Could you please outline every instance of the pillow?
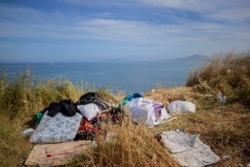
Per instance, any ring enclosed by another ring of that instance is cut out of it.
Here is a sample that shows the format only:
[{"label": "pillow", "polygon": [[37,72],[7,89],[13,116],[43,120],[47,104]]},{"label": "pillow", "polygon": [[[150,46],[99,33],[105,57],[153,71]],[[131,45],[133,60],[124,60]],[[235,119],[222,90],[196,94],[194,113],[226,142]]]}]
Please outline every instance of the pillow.
[{"label": "pillow", "polygon": [[88,103],[90,104],[82,105],[77,105],[77,107],[80,112],[84,117],[90,121],[91,120],[97,116],[97,115],[100,111],[99,107],[95,104],[93,103]]}]

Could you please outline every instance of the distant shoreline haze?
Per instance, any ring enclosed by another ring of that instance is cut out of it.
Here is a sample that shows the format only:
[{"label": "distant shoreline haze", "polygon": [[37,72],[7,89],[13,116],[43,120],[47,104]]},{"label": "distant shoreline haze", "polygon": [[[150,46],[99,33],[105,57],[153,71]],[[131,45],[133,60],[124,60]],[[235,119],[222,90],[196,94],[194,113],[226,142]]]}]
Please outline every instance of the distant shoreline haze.
[{"label": "distant shoreline haze", "polygon": [[17,61],[11,61],[13,62],[7,61],[2,61],[0,64],[46,64],[65,63],[125,63],[123,62],[129,63],[148,62],[160,62],[179,61],[202,61],[211,57],[207,56],[206,56],[198,54],[197,55],[193,55],[184,57],[170,58],[167,59],[163,58],[157,58],[157,57],[154,59],[137,59],[133,58],[132,60],[127,58],[119,58],[101,59],[90,60],[80,61],[76,60],[68,61],[62,61],[64,60],[56,61]]}]

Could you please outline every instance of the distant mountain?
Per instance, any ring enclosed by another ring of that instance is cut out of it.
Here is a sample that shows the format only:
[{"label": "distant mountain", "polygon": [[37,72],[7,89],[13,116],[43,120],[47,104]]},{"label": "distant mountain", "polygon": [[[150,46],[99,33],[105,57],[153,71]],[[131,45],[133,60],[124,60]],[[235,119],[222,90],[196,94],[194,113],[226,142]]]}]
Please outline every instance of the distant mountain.
[{"label": "distant mountain", "polygon": [[175,60],[188,61],[204,61],[209,60],[209,57],[208,56],[200,55],[193,55],[191,56],[185,57],[183,58],[179,58]]}]

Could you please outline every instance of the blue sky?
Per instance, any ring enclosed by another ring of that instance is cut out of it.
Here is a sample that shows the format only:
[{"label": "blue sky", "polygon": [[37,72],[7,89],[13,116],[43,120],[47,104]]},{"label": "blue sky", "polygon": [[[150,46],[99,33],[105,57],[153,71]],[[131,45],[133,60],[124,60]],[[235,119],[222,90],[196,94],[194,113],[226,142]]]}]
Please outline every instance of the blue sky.
[{"label": "blue sky", "polygon": [[113,60],[121,61],[126,60],[161,60],[189,56],[196,54],[200,54],[209,56],[218,53],[226,53],[231,51],[240,52],[245,52],[250,50],[250,1],[248,0],[179,0],[41,0],[0,0],[0,62],[75,62]]}]

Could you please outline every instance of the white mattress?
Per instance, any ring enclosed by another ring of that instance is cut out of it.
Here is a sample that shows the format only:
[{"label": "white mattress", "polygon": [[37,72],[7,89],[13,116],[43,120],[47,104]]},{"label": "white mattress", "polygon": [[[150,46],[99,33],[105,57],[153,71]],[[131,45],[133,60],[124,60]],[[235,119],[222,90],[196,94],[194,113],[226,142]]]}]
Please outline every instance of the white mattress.
[{"label": "white mattress", "polygon": [[47,111],[46,111],[43,116],[39,124],[35,130],[32,134],[30,138],[30,142],[33,143],[56,143],[73,141],[75,137],[80,124],[81,118],[82,120],[82,115],[78,113],[71,117],[66,116],[61,113],[56,114],[53,118],[47,115]]}]

